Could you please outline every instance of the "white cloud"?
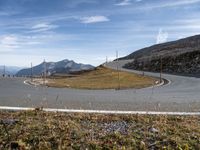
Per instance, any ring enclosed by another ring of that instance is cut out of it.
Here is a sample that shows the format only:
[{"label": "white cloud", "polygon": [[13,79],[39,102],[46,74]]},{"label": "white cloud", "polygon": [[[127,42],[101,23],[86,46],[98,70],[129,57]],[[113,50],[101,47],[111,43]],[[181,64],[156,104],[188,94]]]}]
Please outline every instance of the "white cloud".
[{"label": "white cloud", "polygon": [[8,36],[2,36],[0,39],[0,47],[4,49],[5,52],[7,48],[8,49],[9,49],[10,52],[10,49],[14,49],[20,47],[18,45],[17,38],[15,36],[11,35],[6,35]]},{"label": "white cloud", "polygon": [[161,3],[153,4],[154,5],[145,6],[144,9],[148,9],[161,8],[175,7],[179,7],[180,6],[193,4],[198,3],[200,2],[200,0],[178,0],[174,1],[175,0],[171,1],[165,1]]},{"label": "white cloud", "polygon": [[16,49],[22,48],[22,47],[31,45],[31,46],[40,44],[40,42],[35,40],[32,38],[28,36],[12,35],[3,35],[1,36],[0,37],[0,48],[2,53],[2,51],[4,52],[8,52],[12,51]]},{"label": "white cloud", "polygon": [[66,1],[68,7],[73,8],[74,8],[81,4],[97,4],[98,2],[99,1],[91,0],[75,0],[69,1],[70,0]]},{"label": "white cloud", "polygon": [[33,33],[34,31],[34,33],[37,32],[41,32],[50,30],[54,29],[58,27],[57,25],[53,25],[48,23],[41,23],[37,24],[33,26],[32,27],[31,29],[33,30],[29,31]]},{"label": "white cloud", "polygon": [[[131,5],[131,0],[124,0],[119,3],[115,4],[115,5],[120,6],[124,6]],[[142,0],[139,0],[140,1]],[[138,0],[137,0],[137,1],[138,1]]]},{"label": "white cloud", "polygon": [[157,36],[156,43],[157,44],[158,44],[162,43],[167,42],[168,38],[168,33],[163,31],[162,29],[159,29],[159,32]]},{"label": "white cloud", "polygon": [[16,11],[6,10],[1,10],[0,12],[0,16],[10,16],[15,15],[20,13]]},{"label": "white cloud", "polygon": [[110,21],[109,18],[108,18],[105,16],[92,16],[88,17],[84,17],[80,19],[81,21],[81,23],[88,24],[92,23],[105,22]]}]

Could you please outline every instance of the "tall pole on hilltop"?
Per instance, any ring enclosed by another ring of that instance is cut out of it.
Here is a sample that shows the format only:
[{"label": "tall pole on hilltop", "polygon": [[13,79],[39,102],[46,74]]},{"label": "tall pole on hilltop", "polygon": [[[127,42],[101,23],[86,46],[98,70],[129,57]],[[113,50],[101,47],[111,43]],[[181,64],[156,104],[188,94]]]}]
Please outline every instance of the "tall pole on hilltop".
[{"label": "tall pole on hilltop", "polygon": [[118,79],[118,89],[120,89],[120,77],[119,68],[119,64],[118,51],[116,51],[116,55],[117,65]]}]

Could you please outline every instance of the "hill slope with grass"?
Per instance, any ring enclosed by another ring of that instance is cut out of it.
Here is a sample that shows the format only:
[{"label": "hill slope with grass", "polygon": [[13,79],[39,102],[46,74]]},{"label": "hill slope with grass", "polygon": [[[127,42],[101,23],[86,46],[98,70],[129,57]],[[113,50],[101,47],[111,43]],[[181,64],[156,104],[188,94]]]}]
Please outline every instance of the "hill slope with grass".
[{"label": "hill slope with grass", "polygon": [[149,77],[139,75],[122,71],[118,72],[115,70],[109,69],[105,67],[101,66],[94,69],[94,70],[83,72],[77,73],[71,76],[66,77],[68,76],[60,77],[52,76],[53,79],[48,79],[48,81],[47,85],[51,87],[55,87],[62,88],[64,87],[82,89],[115,89],[138,88],[142,88],[155,85],[156,79]]},{"label": "hill slope with grass", "polygon": [[128,59],[132,59],[134,60],[130,63],[126,64],[124,67],[126,68],[138,70],[153,71],[157,72],[160,71],[161,61],[161,57],[162,59],[162,64],[163,72],[174,74],[186,75],[195,76],[200,76],[200,35],[190,37],[186,38],[175,41],[155,45],[136,51],[125,57],[119,59],[124,60]]}]

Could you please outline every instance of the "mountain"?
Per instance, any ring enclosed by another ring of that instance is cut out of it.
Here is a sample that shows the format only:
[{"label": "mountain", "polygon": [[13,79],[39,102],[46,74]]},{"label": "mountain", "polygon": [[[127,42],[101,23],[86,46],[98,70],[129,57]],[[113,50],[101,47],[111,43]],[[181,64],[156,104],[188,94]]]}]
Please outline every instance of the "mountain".
[{"label": "mountain", "polygon": [[[85,70],[89,70],[95,68],[92,65],[77,63],[71,60],[68,60],[67,59],[57,62],[44,62],[38,65],[33,67],[32,69],[33,73],[33,75],[42,75],[44,73],[45,67],[48,74],[49,75],[57,73],[61,74],[64,73],[69,73],[77,71]],[[15,75],[20,76],[30,76],[31,74],[31,68],[26,68],[28,69],[23,69],[16,73],[18,74]]]},{"label": "mountain", "polygon": [[[5,66],[5,74],[8,75],[15,75],[18,71],[22,69],[22,67],[10,66]],[[0,75],[3,75],[4,73],[4,66],[0,66]]]},{"label": "mountain", "polygon": [[[162,66],[162,71],[167,73],[184,75],[195,76],[200,76],[200,35],[196,35],[194,36],[182,39],[175,41],[155,45],[145,48],[139,50],[134,52],[127,56],[119,59],[124,60],[128,59],[132,59],[134,60],[130,63],[127,64],[123,67],[136,70],[152,71],[155,72],[159,72],[161,67]],[[161,64],[162,61],[162,65]]]}]

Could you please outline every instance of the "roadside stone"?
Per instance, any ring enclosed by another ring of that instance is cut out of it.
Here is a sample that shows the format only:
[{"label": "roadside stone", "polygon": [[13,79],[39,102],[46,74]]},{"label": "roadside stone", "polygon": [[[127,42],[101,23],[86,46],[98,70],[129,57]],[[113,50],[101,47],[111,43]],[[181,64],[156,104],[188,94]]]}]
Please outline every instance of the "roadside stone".
[{"label": "roadside stone", "polygon": [[159,133],[159,130],[155,128],[151,127],[149,130],[149,132],[155,133]]}]

